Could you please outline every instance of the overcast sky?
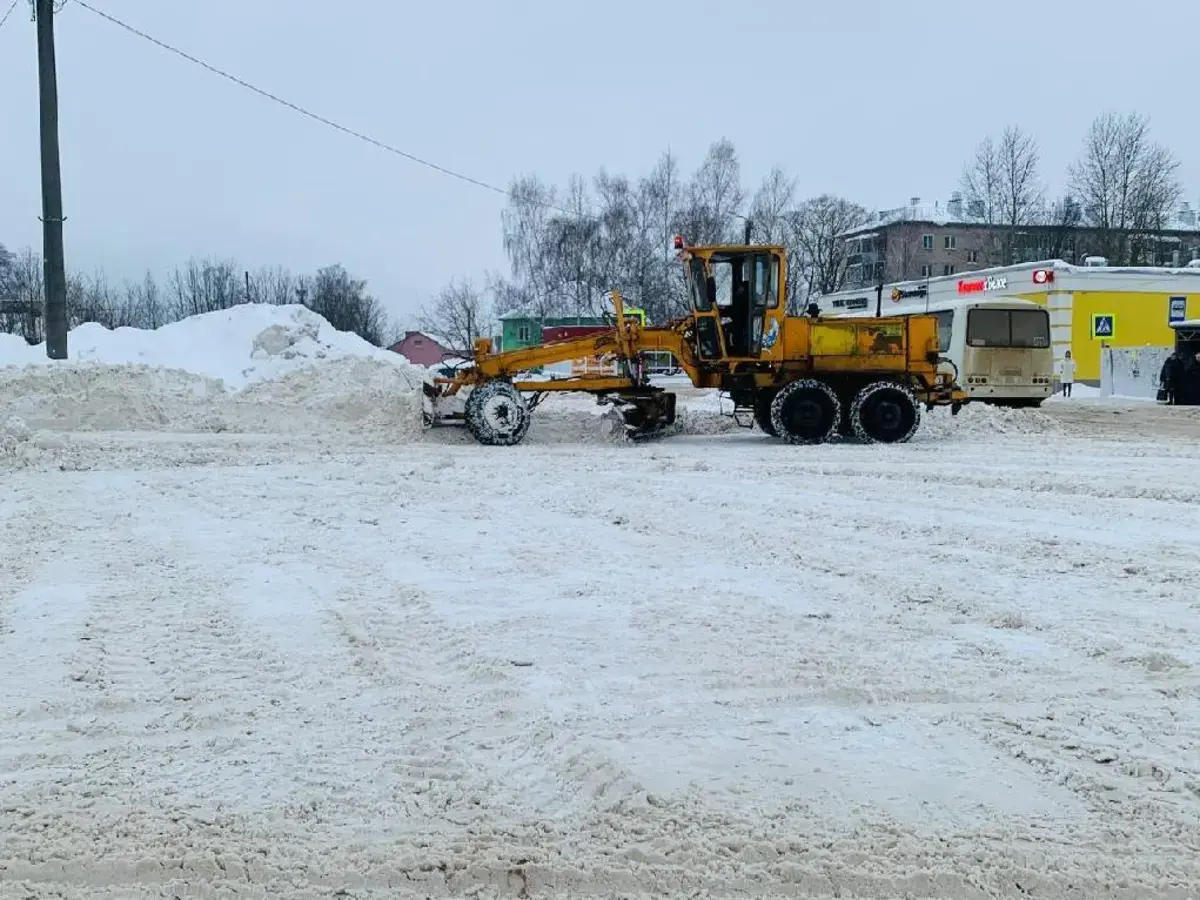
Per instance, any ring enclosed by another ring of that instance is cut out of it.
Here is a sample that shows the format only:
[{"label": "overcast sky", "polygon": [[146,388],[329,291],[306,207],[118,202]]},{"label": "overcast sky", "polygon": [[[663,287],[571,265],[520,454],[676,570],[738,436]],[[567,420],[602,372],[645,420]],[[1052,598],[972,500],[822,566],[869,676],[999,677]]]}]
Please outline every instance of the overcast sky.
[{"label": "overcast sky", "polygon": [[[712,141],[725,135],[736,143],[749,190],[776,163],[797,176],[801,193],[837,192],[872,208],[900,205],[911,196],[945,200],[977,140],[1011,122],[1035,134],[1042,147],[1044,176],[1057,189],[1096,113],[1135,110],[1150,116],[1153,134],[1181,156],[1187,197],[1200,198],[1200,122],[1193,112],[1200,2],[1161,0],[1150,9],[1107,0],[1009,0],[1005,3],[777,0],[550,2],[546,0],[88,0],[92,5],[276,94],[418,156],[500,186],[524,171],[561,183],[574,171],[643,174],[669,145],[691,171]],[[199,256],[233,257],[248,268],[277,263],[300,272],[338,261],[363,278],[396,317],[412,312],[449,278],[505,268],[499,221],[505,199],[357,141],[237,87],[110,24],[70,0],[57,18],[67,267],[131,278]],[[0,242],[15,250],[41,246],[35,34],[26,0],[0,32]]]}]

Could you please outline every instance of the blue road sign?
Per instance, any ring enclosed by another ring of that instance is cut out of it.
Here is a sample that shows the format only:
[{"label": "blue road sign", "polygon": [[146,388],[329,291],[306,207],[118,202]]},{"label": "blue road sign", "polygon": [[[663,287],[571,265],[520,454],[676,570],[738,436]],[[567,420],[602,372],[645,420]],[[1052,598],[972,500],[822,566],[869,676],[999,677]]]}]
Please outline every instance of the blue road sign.
[{"label": "blue road sign", "polygon": [[1092,318],[1092,330],[1094,338],[1113,339],[1115,332],[1115,317],[1110,314],[1094,314]]}]

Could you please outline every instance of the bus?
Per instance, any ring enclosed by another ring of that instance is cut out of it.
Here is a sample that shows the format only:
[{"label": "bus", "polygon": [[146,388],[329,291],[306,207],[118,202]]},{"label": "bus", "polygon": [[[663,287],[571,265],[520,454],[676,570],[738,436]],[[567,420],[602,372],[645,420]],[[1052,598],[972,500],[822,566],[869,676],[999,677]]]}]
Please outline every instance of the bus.
[{"label": "bus", "polygon": [[[1054,363],[1049,312],[1036,302],[1015,298],[946,297],[938,299],[896,287],[883,305],[883,316],[933,314],[938,318],[939,351],[957,380],[973,401],[1008,407],[1037,407],[1053,393]],[[873,317],[876,313],[876,290],[829,294],[817,300],[820,314],[827,317]]]}]

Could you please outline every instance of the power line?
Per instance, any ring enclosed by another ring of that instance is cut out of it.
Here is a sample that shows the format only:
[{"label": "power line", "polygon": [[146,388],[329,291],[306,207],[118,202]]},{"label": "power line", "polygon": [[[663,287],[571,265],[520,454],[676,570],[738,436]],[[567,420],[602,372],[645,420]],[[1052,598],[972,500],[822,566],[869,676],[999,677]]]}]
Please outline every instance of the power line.
[{"label": "power line", "polygon": [[0,19],[0,28],[3,27],[16,8],[20,1],[21,0],[13,0],[8,9]]},{"label": "power line", "polygon": [[[237,85],[328,127],[440,173],[512,199],[517,199],[511,191],[453,170],[416,156],[368,135],[345,126],[263,89],[152,36],[110,14],[91,6],[86,0],[74,0],[76,5],[89,11],[136,36],[149,42]],[[548,203],[539,204],[571,216],[576,215],[570,211]]]}]

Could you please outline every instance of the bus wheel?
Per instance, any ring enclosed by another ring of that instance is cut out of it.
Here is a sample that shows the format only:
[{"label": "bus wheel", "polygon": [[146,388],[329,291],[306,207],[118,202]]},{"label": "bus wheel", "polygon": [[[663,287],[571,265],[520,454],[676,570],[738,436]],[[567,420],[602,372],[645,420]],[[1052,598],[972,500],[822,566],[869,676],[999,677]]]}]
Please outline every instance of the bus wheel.
[{"label": "bus wheel", "polygon": [[824,382],[814,379],[798,379],[781,388],[771,403],[771,422],[778,436],[789,443],[798,444],[816,444],[829,441],[836,432],[841,413],[841,406],[835,392]]},{"label": "bus wheel", "polygon": [[920,405],[912,391],[905,385],[892,381],[878,381],[867,385],[857,393],[852,403],[849,417],[855,436],[864,443],[900,443],[908,441],[915,433],[921,421]]}]

